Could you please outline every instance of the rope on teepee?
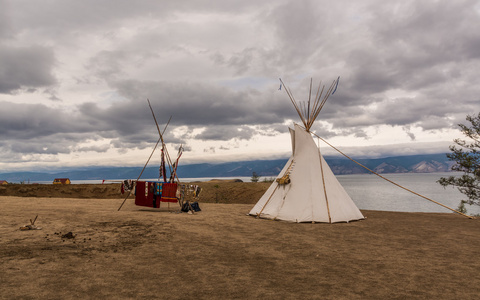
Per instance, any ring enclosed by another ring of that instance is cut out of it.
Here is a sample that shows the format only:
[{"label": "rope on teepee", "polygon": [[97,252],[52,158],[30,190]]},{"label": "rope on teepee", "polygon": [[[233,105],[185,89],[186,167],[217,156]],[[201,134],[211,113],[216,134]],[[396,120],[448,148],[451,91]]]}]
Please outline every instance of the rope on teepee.
[{"label": "rope on teepee", "polygon": [[461,215],[471,219],[475,219],[474,217],[470,216],[467,215],[461,212],[451,208],[445,205],[413,191],[396,183],[389,179],[379,174],[360,163],[350,157],[329,143],[324,139],[317,135],[318,134],[313,133],[315,136],[324,142],[338,152],[347,158],[363,168],[383,179],[405,190],[425,199],[434,203],[450,210]]}]

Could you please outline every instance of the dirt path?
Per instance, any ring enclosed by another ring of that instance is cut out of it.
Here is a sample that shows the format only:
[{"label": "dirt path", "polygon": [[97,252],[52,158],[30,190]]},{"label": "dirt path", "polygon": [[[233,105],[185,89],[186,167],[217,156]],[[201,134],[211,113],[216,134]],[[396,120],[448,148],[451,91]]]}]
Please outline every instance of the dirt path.
[{"label": "dirt path", "polygon": [[[116,211],[123,199],[93,199],[9,197],[2,196],[0,203],[0,299],[71,299],[75,298],[144,299],[160,298],[167,299],[299,299],[303,298],[336,299],[476,299],[480,293],[480,262],[477,258],[480,245],[480,221],[467,219],[453,214],[433,214],[363,211],[368,220],[342,224],[295,224],[258,219],[246,215],[253,205],[245,204],[201,204],[202,212],[192,215],[137,207],[129,199],[120,212]],[[27,224],[37,215],[36,223],[42,230],[19,231],[20,226]],[[75,239],[61,238],[69,231],[75,235]]]}]

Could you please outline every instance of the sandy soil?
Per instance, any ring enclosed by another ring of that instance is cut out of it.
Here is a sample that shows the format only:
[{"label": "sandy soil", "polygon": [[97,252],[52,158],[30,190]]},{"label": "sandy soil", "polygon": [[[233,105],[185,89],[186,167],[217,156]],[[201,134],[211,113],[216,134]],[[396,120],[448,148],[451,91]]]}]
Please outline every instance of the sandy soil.
[{"label": "sandy soil", "polygon": [[[102,199],[55,197],[30,197],[0,196],[0,299],[71,299],[75,298],[138,299],[162,298],[167,299],[302,299],[477,299],[480,292],[480,261],[477,256],[480,245],[480,219],[472,220],[453,214],[436,214],[362,211],[368,219],[346,224],[297,224],[259,219],[247,215],[253,204],[225,204],[210,198],[200,203],[202,211],[196,214],[176,213],[176,205],[168,209],[146,209],[135,206],[132,198],[127,200],[121,211],[116,211],[123,200],[117,190],[118,198]],[[36,224],[43,229],[23,231],[18,229],[37,216]],[[218,195],[225,183],[220,182],[211,195]],[[75,238],[61,237],[71,231]],[[224,200],[234,202],[228,193]],[[241,184],[241,190],[246,190],[250,186]],[[250,190],[243,193],[256,194]]]}]

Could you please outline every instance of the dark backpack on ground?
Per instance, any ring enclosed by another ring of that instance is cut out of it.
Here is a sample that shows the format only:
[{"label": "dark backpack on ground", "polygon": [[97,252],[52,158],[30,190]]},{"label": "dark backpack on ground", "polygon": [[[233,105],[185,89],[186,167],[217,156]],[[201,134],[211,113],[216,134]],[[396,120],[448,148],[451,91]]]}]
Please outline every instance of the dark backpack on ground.
[{"label": "dark backpack on ground", "polygon": [[197,201],[196,201],[192,203],[191,204],[191,208],[196,212],[201,211],[201,210]]},{"label": "dark backpack on ground", "polygon": [[190,210],[189,207],[189,202],[187,201],[185,202],[184,202],[181,208],[181,211],[184,212],[188,212]]}]

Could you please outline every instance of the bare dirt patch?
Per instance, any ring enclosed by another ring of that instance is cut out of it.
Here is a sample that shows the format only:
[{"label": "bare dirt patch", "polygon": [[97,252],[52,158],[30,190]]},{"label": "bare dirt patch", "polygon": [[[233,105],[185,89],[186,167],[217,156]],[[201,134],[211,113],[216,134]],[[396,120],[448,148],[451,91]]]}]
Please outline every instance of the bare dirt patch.
[{"label": "bare dirt patch", "polygon": [[[480,221],[467,219],[454,214],[438,214],[362,211],[368,219],[356,222],[337,224],[296,224],[259,219],[247,215],[253,204],[229,204],[215,203],[214,195],[221,192],[223,183],[210,183],[220,185],[212,194],[203,194],[202,211],[195,214],[178,213],[173,205],[171,210],[136,207],[129,198],[121,211],[117,210],[122,201],[121,194],[115,199],[23,197],[0,196],[0,299],[60,299],[83,298],[147,299],[156,298],[181,299],[259,299],[298,299],[302,298],[337,299],[476,299],[480,293],[480,262],[477,258],[480,245]],[[246,186],[239,184],[226,196],[227,200],[233,199],[236,192],[257,195]],[[36,223],[42,230],[19,231],[21,227],[37,215]],[[61,237],[70,232],[75,238]]]}]

